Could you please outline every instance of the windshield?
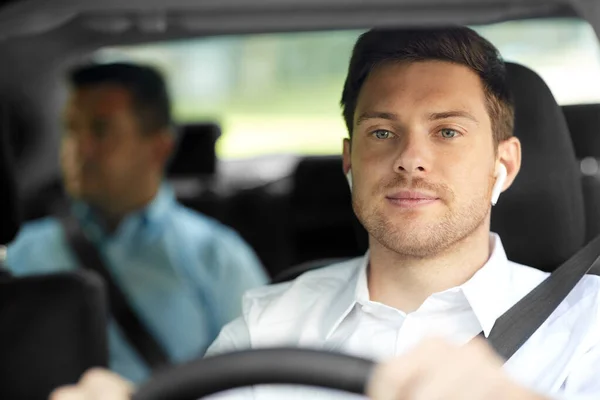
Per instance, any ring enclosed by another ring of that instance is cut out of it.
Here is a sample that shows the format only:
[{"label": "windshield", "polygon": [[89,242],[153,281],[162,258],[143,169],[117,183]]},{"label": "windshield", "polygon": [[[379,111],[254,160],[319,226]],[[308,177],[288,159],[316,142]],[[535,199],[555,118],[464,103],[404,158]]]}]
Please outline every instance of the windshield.
[{"label": "windshield", "polygon": [[[339,104],[341,90],[353,44],[362,31],[331,31],[325,32],[245,35],[198,39],[139,46],[101,49],[94,56],[99,61],[129,60],[158,66],[167,77],[172,95],[176,120],[181,123],[207,120],[219,122],[224,133],[217,144],[217,154],[222,160],[283,153],[304,154],[340,154],[341,139],[347,135]],[[506,60],[520,63],[533,69],[546,81],[560,104],[600,103],[600,48],[593,30],[585,21],[573,19],[516,21],[473,28],[497,46]]]}]

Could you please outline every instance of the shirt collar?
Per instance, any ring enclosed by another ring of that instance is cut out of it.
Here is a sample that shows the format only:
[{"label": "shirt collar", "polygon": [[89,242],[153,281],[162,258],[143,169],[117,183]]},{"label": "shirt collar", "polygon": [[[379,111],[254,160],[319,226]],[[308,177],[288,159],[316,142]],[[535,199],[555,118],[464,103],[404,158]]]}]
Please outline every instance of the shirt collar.
[{"label": "shirt collar", "polygon": [[[512,274],[511,264],[508,260],[499,236],[494,233],[490,233],[490,246],[491,252],[488,260],[468,281],[458,287],[452,288],[440,293],[433,294],[431,297],[449,292],[456,292],[463,295],[479,322],[486,337],[488,336],[496,320],[509,306],[510,298],[509,293]],[[345,287],[335,299],[327,314],[325,323],[326,339],[329,339],[341,323],[347,317],[357,304],[366,304],[370,299],[367,282],[367,269],[369,261],[369,252],[367,252],[358,265]]]},{"label": "shirt collar", "polygon": [[[175,194],[171,187],[167,184],[163,183],[156,195],[146,206],[141,209],[131,213],[122,220],[116,234],[133,225],[140,225],[144,228],[150,227],[160,222],[175,202]],[[106,232],[99,218],[92,207],[87,203],[80,201],[73,202],[72,211],[76,218],[80,221],[85,232],[96,240],[102,240],[107,236]]]},{"label": "shirt collar", "polygon": [[354,271],[340,293],[335,298],[329,310],[325,317],[324,325],[326,334],[325,339],[329,339],[341,323],[353,309],[359,299],[369,299],[366,272],[369,260],[369,251],[358,261],[358,267]]},{"label": "shirt collar", "polygon": [[460,288],[481,325],[484,335],[488,337],[497,319],[509,308],[511,299],[510,293],[511,289],[512,269],[512,265],[508,260],[500,238],[497,234],[493,233],[490,236],[491,255],[485,265],[479,270],[467,281]]}]

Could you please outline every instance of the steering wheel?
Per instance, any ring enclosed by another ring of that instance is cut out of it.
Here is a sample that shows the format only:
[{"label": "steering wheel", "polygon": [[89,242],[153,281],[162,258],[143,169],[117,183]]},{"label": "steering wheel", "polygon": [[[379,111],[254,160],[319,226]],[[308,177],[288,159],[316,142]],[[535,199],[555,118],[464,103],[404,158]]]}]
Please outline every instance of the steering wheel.
[{"label": "steering wheel", "polygon": [[196,400],[205,396],[231,389],[260,384],[292,384],[314,386],[339,390],[359,394],[364,394],[375,365],[373,361],[351,356],[335,353],[304,349],[284,348],[239,351],[198,360],[172,367],[158,372],[134,393],[132,400]]}]

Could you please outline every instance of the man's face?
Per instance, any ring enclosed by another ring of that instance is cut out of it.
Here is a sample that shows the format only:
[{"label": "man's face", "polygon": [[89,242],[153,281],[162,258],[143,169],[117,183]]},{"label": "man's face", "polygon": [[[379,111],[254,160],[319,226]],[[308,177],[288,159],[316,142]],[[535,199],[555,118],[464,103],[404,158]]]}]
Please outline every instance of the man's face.
[{"label": "man's face", "polygon": [[389,63],[373,70],[360,91],[355,112],[352,141],[345,144],[344,159],[346,168],[350,167],[353,175],[353,207],[358,217],[373,239],[397,253],[418,258],[431,256],[462,240],[478,229],[489,229],[489,217],[491,192],[494,182],[496,159],[490,118],[487,111],[483,87],[479,77],[465,66],[441,61],[426,61],[407,63]]},{"label": "man's face", "polygon": [[71,92],[65,111],[65,124],[63,138],[61,144],[61,163],[64,182],[68,193],[73,197],[101,207],[119,207],[120,203],[128,201],[148,179],[148,175],[157,172],[160,168],[155,155],[155,138],[151,135],[145,135],[141,130],[139,120],[133,108],[131,96],[127,90],[117,85],[99,84],[83,88],[75,89]]}]

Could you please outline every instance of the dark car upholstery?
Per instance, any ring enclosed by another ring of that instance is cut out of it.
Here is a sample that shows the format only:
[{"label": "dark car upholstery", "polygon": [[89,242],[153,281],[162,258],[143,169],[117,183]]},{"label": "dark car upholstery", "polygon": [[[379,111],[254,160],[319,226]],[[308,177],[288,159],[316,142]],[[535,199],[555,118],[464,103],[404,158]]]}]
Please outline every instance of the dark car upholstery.
[{"label": "dark car upholstery", "polygon": [[589,240],[600,233],[600,120],[600,104],[565,105],[562,108],[568,124],[577,158],[582,161],[582,182],[584,195],[586,215],[587,239]]}]

